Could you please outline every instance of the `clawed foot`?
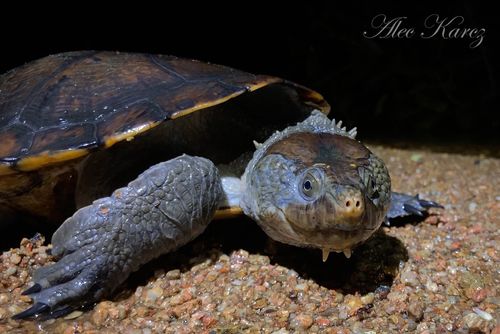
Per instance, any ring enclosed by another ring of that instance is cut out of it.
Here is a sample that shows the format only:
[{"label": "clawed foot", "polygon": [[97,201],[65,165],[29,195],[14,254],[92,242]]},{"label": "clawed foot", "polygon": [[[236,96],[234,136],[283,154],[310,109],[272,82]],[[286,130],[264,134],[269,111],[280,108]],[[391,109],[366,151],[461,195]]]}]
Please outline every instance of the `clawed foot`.
[{"label": "clawed foot", "polygon": [[94,303],[117,285],[112,279],[116,276],[116,267],[114,263],[117,258],[110,246],[115,244],[119,250],[120,248],[116,240],[119,235],[116,230],[103,231],[106,226],[112,226],[113,214],[101,215],[95,212],[103,205],[94,205],[82,209],[64,223],[54,235],[52,239],[52,254],[60,259],[56,263],[37,269],[34,273],[33,278],[34,284],[21,294],[31,296],[34,302],[30,308],[13,316],[14,319],[40,318],[45,319],[63,316],[80,307]]},{"label": "clawed foot", "polygon": [[391,205],[389,210],[387,214],[386,224],[389,225],[389,220],[395,218],[400,217],[411,216],[409,215],[423,216],[426,211],[430,208],[444,208],[443,206],[433,201],[426,200],[419,198],[418,194],[414,196],[400,193],[392,192],[391,195]]}]

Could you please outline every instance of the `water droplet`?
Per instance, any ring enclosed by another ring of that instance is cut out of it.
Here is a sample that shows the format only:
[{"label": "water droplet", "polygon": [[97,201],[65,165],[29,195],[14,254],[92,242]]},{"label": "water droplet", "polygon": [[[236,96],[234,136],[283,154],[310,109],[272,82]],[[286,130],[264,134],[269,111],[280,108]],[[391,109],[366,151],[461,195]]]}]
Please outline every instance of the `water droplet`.
[{"label": "water droplet", "polygon": [[108,109],[108,106],[104,106],[103,109],[106,110]]}]

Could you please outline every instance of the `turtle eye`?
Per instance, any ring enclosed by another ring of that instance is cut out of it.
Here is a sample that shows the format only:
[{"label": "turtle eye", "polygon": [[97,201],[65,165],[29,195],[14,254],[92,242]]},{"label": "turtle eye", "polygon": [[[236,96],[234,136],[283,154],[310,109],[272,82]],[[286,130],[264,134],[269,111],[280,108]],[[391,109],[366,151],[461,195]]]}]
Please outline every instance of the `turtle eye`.
[{"label": "turtle eye", "polygon": [[321,176],[321,172],[316,169],[312,169],[305,172],[303,177],[298,187],[300,193],[304,199],[309,200],[313,200],[317,198],[321,190],[321,183],[322,179]]}]

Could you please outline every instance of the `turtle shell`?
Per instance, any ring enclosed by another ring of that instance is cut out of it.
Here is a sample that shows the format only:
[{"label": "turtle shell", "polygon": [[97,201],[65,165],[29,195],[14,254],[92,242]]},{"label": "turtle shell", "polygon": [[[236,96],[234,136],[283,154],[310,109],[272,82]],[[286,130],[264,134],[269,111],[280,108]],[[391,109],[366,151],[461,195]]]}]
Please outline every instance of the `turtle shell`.
[{"label": "turtle shell", "polygon": [[0,77],[0,171],[0,175],[36,170],[46,166],[82,157],[97,148],[107,148],[120,141],[129,140],[135,136],[150,129],[167,120],[174,119],[224,102],[249,91],[254,91],[269,85],[278,84],[293,86],[304,102],[328,113],[329,106],[318,93],[296,84],[275,77],[251,74],[223,66],[169,56],[127,53],[86,51],[59,54],[46,57],[9,71]]},{"label": "turtle shell", "polygon": [[[0,77],[0,216],[24,213],[28,216],[45,217],[50,221],[59,222],[73,212],[76,206],[84,205],[105,194],[116,185],[126,184],[135,173],[149,163],[156,163],[168,157],[160,151],[165,139],[178,150],[174,154],[190,153],[214,158],[209,154],[230,150],[234,153],[242,153],[224,134],[218,133],[217,141],[205,141],[204,133],[198,133],[199,141],[181,147],[182,139],[193,135],[191,124],[210,124],[210,129],[224,127],[224,122],[231,121],[224,109],[234,109],[235,104],[258,103],[242,111],[264,109],[264,116],[256,115],[262,122],[248,130],[245,139],[251,144],[256,127],[272,126],[269,115],[277,119],[292,118],[288,107],[305,112],[314,108],[328,113],[329,106],[318,93],[296,84],[276,77],[252,74],[222,66],[168,56],[110,52],[83,51],[53,55],[32,62],[7,72]],[[141,155],[145,151],[156,153],[155,160],[147,160]],[[189,150],[194,147],[207,146],[205,151]],[[158,133],[162,134],[162,142],[154,141]],[[235,121],[246,123],[245,119],[234,116]],[[276,112],[275,106],[281,106],[282,113]],[[214,109],[223,110],[212,117]],[[174,130],[163,131],[172,124]],[[136,161],[142,161],[143,165],[137,165]],[[175,122],[165,121],[182,118]],[[82,166],[93,166],[92,170]],[[82,184],[88,188],[79,189]]]}]

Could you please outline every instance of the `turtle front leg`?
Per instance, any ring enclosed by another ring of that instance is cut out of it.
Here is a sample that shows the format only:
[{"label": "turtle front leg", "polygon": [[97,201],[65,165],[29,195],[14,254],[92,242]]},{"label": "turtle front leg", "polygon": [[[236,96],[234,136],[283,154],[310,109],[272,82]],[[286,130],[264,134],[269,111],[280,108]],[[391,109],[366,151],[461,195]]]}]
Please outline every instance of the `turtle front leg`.
[{"label": "turtle front leg", "polygon": [[82,208],[64,222],[52,237],[52,254],[60,258],[57,263],[40,268],[33,275],[34,285],[23,293],[31,296],[35,304],[30,308],[14,316],[13,319],[21,319],[42,315],[48,317],[56,317],[67,313],[77,307],[91,304],[108,295],[128,277],[130,273],[136,270],[143,264],[160,255],[171,251],[185,244],[203,232],[215,213],[222,194],[221,182],[216,168],[211,161],[203,158],[184,155],[169,161],[160,163],[150,168],[127,186],[116,190],[111,196],[94,201],[91,205]]},{"label": "turtle front leg", "polygon": [[395,192],[391,192],[391,201],[389,211],[388,209],[386,224],[389,224],[388,220],[399,217],[414,215],[421,216],[430,208],[443,208],[443,206],[435,202],[422,199],[420,199],[418,194],[414,196]]}]

